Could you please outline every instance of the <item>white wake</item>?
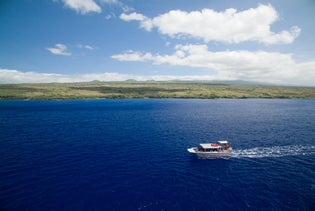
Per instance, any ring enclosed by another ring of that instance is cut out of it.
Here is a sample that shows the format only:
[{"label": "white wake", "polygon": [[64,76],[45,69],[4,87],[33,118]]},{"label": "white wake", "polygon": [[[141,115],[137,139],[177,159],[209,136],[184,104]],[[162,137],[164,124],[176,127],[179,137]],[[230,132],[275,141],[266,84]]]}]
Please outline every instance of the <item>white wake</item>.
[{"label": "white wake", "polygon": [[315,154],[315,146],[294,145],[290,146],[283,146],[263,147],[258,147],[249,149],[233,150],[233,154],[232,157],[241,158],[254,158],[275,157],[293,156],[306,155],[311,155]]}]

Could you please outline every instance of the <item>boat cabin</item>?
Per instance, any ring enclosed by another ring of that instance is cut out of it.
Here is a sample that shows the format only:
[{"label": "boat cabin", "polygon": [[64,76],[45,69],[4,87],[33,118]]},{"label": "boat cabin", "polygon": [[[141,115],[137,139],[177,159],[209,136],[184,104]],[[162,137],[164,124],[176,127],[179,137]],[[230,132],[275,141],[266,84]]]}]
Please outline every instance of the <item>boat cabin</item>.
[{"label": "boat cabin", "polygon": [[198,147],[198,151],[205,152],[213,152],[220,151],[222,150],[222,146],[221,146],[218,144],[212,144],[208,143],[210,144],[206,143],[208,144],[200,144],[200,147]]},{"label": "boat cabin", "polygon": [[218,144],[214,143],[206,143],[200,144],[200,146],[197,150],[201,152],[219,152],[223,150],[228,150],[230,147],[230,145],[228,141],[219,141]]},{"label": "boat cabin", "polygon": [[222,147],[224,150],[228,150],[230,147],[230,145],[228,141],[224,140],[225,141],[218,141],[218,142]]}]

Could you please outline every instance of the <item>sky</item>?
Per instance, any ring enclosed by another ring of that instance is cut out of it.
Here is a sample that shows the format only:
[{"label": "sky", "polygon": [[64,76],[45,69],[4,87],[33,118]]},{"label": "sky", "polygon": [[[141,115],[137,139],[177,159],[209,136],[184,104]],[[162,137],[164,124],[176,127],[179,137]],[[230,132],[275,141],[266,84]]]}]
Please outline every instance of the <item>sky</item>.
[{"label": "sky", "polygon": [[20,0],[0,0],[0,83],[35,83],[101,81],[121,81],[132,79],[141,81],[150,80],[239,80],[282,85],[315,86],[315,0],[187,0]]}]

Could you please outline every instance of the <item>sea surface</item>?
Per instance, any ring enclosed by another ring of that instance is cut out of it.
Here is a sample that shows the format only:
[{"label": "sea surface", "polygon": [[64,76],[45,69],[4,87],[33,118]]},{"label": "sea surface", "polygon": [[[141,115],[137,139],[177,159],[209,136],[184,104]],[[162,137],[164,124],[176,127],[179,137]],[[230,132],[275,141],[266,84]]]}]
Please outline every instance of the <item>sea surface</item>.
[{"label": "sea surface", "polygon": [[[46,101],[0,100],[0,210],[164,210],[315,210],[315,100],[281,99],[224,99],[208,100],[186,99],[109,99],[105,100],[50,100]],[[187,148],[223,139],[231,141],[234,152],[230,159],[198,159],[187,152]]]}]

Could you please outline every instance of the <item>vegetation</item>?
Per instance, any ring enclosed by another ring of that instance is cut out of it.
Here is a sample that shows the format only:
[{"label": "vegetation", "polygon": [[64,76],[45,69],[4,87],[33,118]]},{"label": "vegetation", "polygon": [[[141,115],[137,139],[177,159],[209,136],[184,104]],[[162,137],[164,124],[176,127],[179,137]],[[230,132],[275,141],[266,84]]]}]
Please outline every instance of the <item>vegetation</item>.
[{"label": "vegetation", "polygon": [[256,85],[244,84],[235,84],[203,82],[153,82],[155,81],[143,82],[128,81],[124,82],[99,82],[77,83],[64,83],[60,84],[56,83],[52,84],[10,84],[0,85],[0,99],[74,99],[97,98],[200,98],[204,99],[225,98],[315,98],[315,87],[301,87],[279,86]]}]

